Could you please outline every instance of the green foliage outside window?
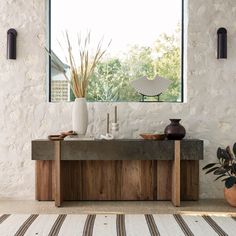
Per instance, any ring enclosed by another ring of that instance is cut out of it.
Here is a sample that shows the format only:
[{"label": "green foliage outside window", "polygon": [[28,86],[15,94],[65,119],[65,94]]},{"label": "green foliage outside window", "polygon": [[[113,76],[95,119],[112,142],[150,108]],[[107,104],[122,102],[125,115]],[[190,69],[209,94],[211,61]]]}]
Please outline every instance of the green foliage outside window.
[{"label": "green foliage outside window", "polygon": [[[136,92],[130,85],[130,81],[145,76],[152,80],[157,74],[160,76],[171,80],[172,82],[168,90],[161,94],[160,99],[162,101],[180,101],[181,93],[181,67],[180,34],[178,29],[175,34],[171,35],[164,34],[160,36],[158,40],[155,42],[153,47],[143,47],[136,45],[132,46],[126,54],[121,58],[109,58],[99,63],[96,68],[92,78],[89,83],[88,89],[86,97],[88,101],[141,101],[141,95]],[[156,100],[156,98],[147,98],[147,100]],[[71,96],[71,97],[73,101],[73,96]]]}]

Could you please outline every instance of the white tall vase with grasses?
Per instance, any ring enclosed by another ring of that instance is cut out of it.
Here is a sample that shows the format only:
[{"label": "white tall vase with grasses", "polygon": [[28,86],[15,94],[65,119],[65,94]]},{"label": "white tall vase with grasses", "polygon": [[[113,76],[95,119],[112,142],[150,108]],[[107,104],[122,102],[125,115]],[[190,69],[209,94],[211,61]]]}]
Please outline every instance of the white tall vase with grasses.
[{"label": "white tall vase with grasses", "polygon": [[80,34],[78,35],[77,48],[75,43],[71,43],[70,38],[67,31],[66,34],[66,42],[65,42],[67,50],[66,61],[69,65],[69,72],[70,76],[68,78],[67,72],[61,65],[57,63],[58,59],[46,49],[49,54],[53,59],[54,56],[54,62],[57,70],[61,72],[70,85],[74,95],[76,98],[73,105],[72,114],[72,126],[73,130],[79,135],[77,136],[82,136],[86,134],[88,123],[88,116],[87,103],[85,98],[89,81],[93,75],[96,65],[98,64],[105,53],[111,42],[111,39],[110,41],[105,49],[102,48],[103,42],[103,37],[98,43],[96,48],[95,46],[95,51],[91,48],[90,39],[90,32],[87,33],[84,39]]},{"label": "white tall vase with grasses", "polygon": [[87,103],[85,98],[76,98],[73,104],[72,115],[72,125],[73,131],[75,131],[78,135],[79,136],[83,136],[86,134],[88,123],[88,114]]}]

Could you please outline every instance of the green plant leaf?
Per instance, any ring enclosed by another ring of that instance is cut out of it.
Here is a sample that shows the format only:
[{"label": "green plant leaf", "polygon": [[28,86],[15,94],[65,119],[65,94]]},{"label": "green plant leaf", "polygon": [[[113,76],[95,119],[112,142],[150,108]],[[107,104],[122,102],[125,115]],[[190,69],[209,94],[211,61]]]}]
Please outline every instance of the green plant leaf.
[{"label": "green plant leaf", "polygon": [[221,180],[222,182],[226,181],[229,177],[225,178]]},{"label": "green plant leaf", "polygon": [[214,167],[210,169],[204,174],[207,174],[216,170],[220,168],[221,167]]},{"label": "green plant leaf", "polygon": [[236,163],[233,163],[231,169],[231,173],[235,175],[236,175]]},{"label": "green plant leaf", "polygon": [[234,143],[233,148],[233,152],[236,157],[236,143]]},{"label": "green plant leaf", "polygon": [[222,168],[224,167],[222,167],[218,168],[217,170],[215,170],[213,174],[216,175],[220,175],[224,174],[229,170]]},{"label": "green plant leaf", "polygon": [[221,178],[228,175],[225,174],[223,174],[221,175],[214,179],[216,180],[213,181],[216,181]]},{"label": "green plant leaf", "polygon": [[221,149],[221,155],[220,153],[222,159],[223,158],[225,160],[229,160],[230,158],[230,157],[226,150],[225,149]]},{"label": "green plant leaf", "polygon": [[217,164],[219,163],[210,163],[208,164],[201,169],[204,170],[212,167]]},{"label": "green plant leaf", "polygon": [[221,164],[223,164],[222,167],[229,170],[230,169],[229,164],[231,163],[227,160],[225,160],[224,163]]},{"label": "green plant leaf", "polygon": [[217,158],[220,159],[221,157],[221,150],[220,146],[217,150]]},{"label": "green plant leaf", "polygon": [[226,179],[225,183],[225,187],[227,188],[231,188],[236,182],[236,177],[232,176],[230,176],[230,177]]},{"label": "green plant leaf", "polygon": [[228,145],[226,148],[226,152],[227,152],[229,157],[231,161],[234,159],[234,156],[232,152],[231,151],[230,147]]}]

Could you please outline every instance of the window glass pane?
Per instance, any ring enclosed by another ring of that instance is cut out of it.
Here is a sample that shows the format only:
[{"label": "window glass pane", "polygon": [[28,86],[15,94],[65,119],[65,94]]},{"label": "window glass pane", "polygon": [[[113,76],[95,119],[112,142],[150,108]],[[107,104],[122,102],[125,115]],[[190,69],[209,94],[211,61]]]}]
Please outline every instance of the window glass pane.
[{"label": "window glass pane", "polygon": [[[73,94],[68,83],[60,70],[57,69],[58,63],[70,78],[70,70],[69,63],[65,60],[66,48],[65,31],[68,31],[73,49],[77,46],[77,34],[85,35],[89,30],[91,33],[91,44],[95,47],[101,38],[104,37],[104,48],[111,38],[111,43],[101,60],[96,67],[94,73],[89,81],[86,98],[90,101],[181,101],[181,28],[182,0],[76,0],[51,0],[51,48],[54,56],[51,65],[51,101],[68,101],[73,100]],[[171,81],[168,89],[158,96],[150,97],[141,95],[131,86],[130,82],[145,76],[151,80],[158,75]],[[75,55],[79,61],[79,56]]]}]

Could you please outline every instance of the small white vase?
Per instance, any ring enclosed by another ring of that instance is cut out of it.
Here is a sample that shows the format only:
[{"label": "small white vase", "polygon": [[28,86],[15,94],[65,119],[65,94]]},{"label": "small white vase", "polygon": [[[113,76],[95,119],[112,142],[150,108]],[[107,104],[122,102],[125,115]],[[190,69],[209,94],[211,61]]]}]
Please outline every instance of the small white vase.
[{"label": "small white vase", "polygon": [[82,136],[86,134],[88,123],[88,114],[87,103],[85,98],[76,98],[73,104],[72,117],[72,128],[77,134]]},{"label": "small white vase", "polygon": [[118,139],[119,137],[119,123],[112,123],[111,126],[111,134],[113,135],[114,139]]}]

